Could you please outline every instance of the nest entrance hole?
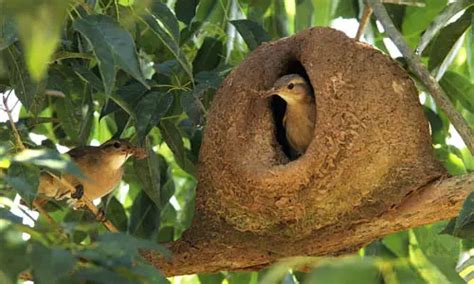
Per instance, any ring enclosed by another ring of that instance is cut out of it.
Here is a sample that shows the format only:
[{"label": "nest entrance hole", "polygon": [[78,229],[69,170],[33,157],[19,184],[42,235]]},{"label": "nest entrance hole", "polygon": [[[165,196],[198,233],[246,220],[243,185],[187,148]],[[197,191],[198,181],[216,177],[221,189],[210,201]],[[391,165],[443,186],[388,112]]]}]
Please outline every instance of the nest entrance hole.
[{"label": "nest entrance hole", "polygon": [[[287,158],[291,161],[298,159],[299,157],[292,152],[288,141],[286,137],[286,133],[285,129],[283,125],[283,119],[286,111],[287,103],[280,97],[275,95],[270,97],[270,106],[272,111],[273,119],[275,126],[275,133],[277,141],[280,145],[283,152]],[[287,63],[286,67],[282,69],[282,71],[279,77],[290,74],[297,74],[303,77],[308,83],[311,89],[311,93],[312,93],[314,97],[314,88],[304,67],[301,62],[295,59],[290,59]]]}]

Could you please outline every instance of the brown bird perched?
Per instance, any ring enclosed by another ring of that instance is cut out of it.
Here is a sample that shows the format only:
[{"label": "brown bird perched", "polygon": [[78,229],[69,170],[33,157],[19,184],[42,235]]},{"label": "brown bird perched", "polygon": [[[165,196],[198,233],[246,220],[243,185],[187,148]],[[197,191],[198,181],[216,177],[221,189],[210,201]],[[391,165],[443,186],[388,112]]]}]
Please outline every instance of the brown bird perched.
[{"label": "brown bird perched", "polygon": [[304,154],[312,139],[315,123],[315,114],[316,110],[315,105],[315,99],[309,84],[303,77],[297,74],[289,74],[281,77],[276,81],[268,94],[269,96],[276,95],[282,98],[287,103],[286,111],[283,118],[283,124],[286,134],[286,138],[291,148],[293,156],[299,156]]},{"label": "brown bird perched", "polygon": [[111,192],[118,184],[122,178],[123,172],[123,165],[130,156],[135,156],[138,158],[145,158],[146,156],[144,149],[135,147],[126,140],[118,139],[112,139],[97,147],[93,146],[85,146],[74,148],[67,153],[80,169],[84,177],[80,178],[70,174],[66,174],[61,177],[75,187],[76,191],[72,192],[49,174],[41,174],[38,193],[40,204],[45,202],[40,197],[45,197],[60,200],[67,198],[74,198],[73,206],[80,207],[81,203],[80,200],[83,195],[92,200],[99,198]]}]

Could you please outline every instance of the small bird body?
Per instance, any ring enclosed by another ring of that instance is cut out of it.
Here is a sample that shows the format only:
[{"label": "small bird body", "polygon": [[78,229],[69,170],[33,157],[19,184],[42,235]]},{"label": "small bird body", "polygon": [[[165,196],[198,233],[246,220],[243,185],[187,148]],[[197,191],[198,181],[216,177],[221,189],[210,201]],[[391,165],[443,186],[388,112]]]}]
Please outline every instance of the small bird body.
[{"label": "small bird body", "polygon": [[298,156],[303,155],[312,140],[314,130],[316,109],[315,104],[315,100],[310,85],[304,78],[297,74],[290,74],[281,77],[275,82],[273,88],[269,91],[269,95],[276,95],[282,98],[287,104],[286,110],[283,119],[283,126],[285,127],[286,137],[292,151]]},{"label": "small bird body", "polygon": [[137,155],[137,149],[126,140],[111,140],[97,147],[91,146],[84,146],[72,149],[67,153],[80,169],[84,177],[80,178],[70,174],[66,174],[60,177],[76,188],[76,192],[72,192],[61,183],[48,174],[41,175],[38,193],[41,196],[47,197],[60,200],[66,198],[71,198],[80,199],[84,194],[90,201],[99,198],[111,192],[118,184],[122,178],[123,172],[123,165],[130,156]]}]

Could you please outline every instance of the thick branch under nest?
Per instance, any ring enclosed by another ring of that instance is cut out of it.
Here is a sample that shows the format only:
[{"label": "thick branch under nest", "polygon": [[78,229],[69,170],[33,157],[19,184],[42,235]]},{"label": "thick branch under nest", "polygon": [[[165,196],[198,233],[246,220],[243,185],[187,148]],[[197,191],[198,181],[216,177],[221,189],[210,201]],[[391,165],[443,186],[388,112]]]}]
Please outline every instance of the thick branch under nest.
[{"label": "thick branch under nest", "polygon": [[[339,255],[353,252],[377,239],[389,234],[415,227],[455,217],[460,209],[465,198],[474,188],[474,173],[464,176],[447,178],[431,182],[408,198],[398,207],[371,220],[362,220],[348,228],[340,228],[336,225],[323,228],[314,233],[311,237],[292,243],[281,245],[285,248],[277,253],[267,250],[258,244],[250,249],[244,240],[253,236],[234,230],[228,226],[217,227],[216,223],[211,224],[198,217],[192,228],[186,232],[182,239],[169,245],[173,255],[173,259],[170,263],[153,252],[145,252],[144,256],[154,265],[167,276],[209,272],[244,270],[256,270],[267,266],[284,257],[307,255],[314,256],[322,256]],[[239,242],[226,243],[222,241],[221,235],[235,236],[244,241],[239,246]]]}]

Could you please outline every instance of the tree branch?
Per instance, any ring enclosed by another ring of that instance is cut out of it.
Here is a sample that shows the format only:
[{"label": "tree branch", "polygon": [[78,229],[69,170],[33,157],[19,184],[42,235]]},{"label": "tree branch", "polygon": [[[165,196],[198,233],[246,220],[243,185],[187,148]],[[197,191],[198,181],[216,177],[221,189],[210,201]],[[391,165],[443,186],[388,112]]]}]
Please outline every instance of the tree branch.
[{"label": "tree branch", "polygon": [[[310,237],[300,240],[275,241],[270,238],[237,231],[224,224],[219,227],[215,224],[207,225],[207,221],[196,218],[191,229],[185,233],[182,239],[168,245],[174,256],[173,262],[168,262],[157,254],[152,252],[145,252],[144,256],[167,276],[218,271],[247,270],[261,269],[284,257],[309,255],[314,256],[322,256],[339,255],[353,252],[377,239],[386,235],[442,220],[447,220],[456,216],[468,194],[474,190],[474,173],[467,175],[435,181],[425,186],[409,197],[397,207],[371,220],[362,220],[348,228],[343,228],[336,224],[316,231]],[[277,243],[281,248],[278,253],[270,252],[258,242],[273,242]],[[233,242],[222,241],[231,238],[235,238]]]},{"label": "tree branch", "polygon": [[392,40],[407,61],[410,68],[419,78],[430,92],[436,103],[445,113],[464,141],[470,152],[474,155],[474,133],[462,116],[453,106],[440,86],[421,62],[419,58],[410,48],[404,40],[401,34],[396,28],[382,3],[378,0],[367,0],[373,10],[375,15],[384,28],[386,33]]}]

